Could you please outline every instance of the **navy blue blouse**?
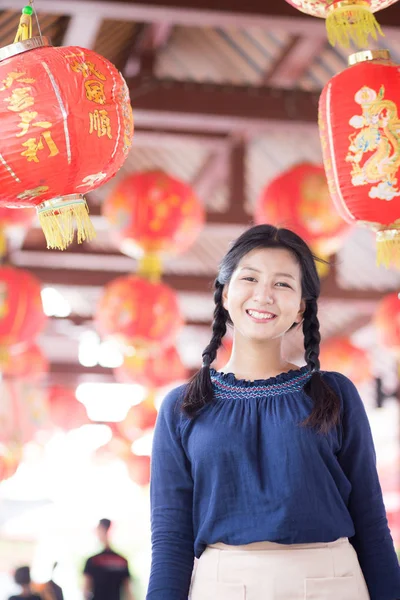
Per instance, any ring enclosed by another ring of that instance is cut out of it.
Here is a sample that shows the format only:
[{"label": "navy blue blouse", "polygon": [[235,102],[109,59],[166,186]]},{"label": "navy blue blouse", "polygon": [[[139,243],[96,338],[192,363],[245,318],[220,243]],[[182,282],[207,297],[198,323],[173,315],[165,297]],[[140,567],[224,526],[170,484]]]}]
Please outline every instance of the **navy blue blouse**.
[{"label": "navy blue blouse", "polygon": [[347,536],[355,548],[372,600],[393,600],[400,597],[400,569],[387,522],[375,461],[375,452],[366,412],[356,388],[345,376],[335,373],[323,373],[325,380],[340,396],[342,408],[341,424],[325,435],[300,425],[312,410],[312,401],[302,389],[311,374],[305,367],[267,380],[249,382],[212,370],[214,402],[203,408],[195,419],[188,419],[180,407],[185,385],[173,390],[166,397],[159,412],[153,444],[151,486],[152,546],[152,566],[147,600],[187,600],[194,558],[200,557],[207,545],[222,542],[234,546],[260,541],[269,541],[284,544],[328,542]]}]

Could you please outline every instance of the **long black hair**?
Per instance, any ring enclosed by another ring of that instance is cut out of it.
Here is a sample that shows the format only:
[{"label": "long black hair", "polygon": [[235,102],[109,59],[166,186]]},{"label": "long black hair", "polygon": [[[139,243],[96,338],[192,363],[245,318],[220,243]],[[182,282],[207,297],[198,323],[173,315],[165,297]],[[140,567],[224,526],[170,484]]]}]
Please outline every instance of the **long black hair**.
[{"label": "long black hair", "polygon": [[321,375],[319,357],[321,339],[317,314],[318,310],[317,300],[320,294],[320,283],[315,262],[316,258],[307,245],[300,237],[290,230],[265,224],[253,227],[244,232],[233,244],[220,265],[219,272],[214,284],[214,298],[215,306],[212,327],[212,338],[202,354],[203,362],[202,368],[195,374],[188,384],[183,400],[182,408],[188,416],[195,416],[200,409],[213,400],[213,390],[210,371],[210,366],[214,361],[227,329],[227,323],[232,324],[228,311],[223,307],[223,289],[230,281],[241,259],[251,251],[260,248],[278,248],[288,250],[296,259],[301,269],[302,300],[306,303],[303,315],[303,325],[305,360],[311,375],[304,387],[304,391],[313,401],[313,410],[303,424],[313,427],[324,433],[339,422],[340,401],[337,395],[324,380]]}]

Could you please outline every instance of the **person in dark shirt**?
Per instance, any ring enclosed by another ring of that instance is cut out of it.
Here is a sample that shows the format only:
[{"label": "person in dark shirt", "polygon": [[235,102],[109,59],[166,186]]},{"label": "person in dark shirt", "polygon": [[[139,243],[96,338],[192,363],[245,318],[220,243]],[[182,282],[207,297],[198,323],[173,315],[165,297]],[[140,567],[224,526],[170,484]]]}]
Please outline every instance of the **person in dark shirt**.
[{"label": "person in dark shirt", "polygon": [[18,595],[14,595],[8,599],[10,600],[18,600],[22,599],[27,600],[42,600],[41,596],[33,593],[31,586],[30,568],[27,566],[22,566],[17,568],[14,574],[14,579],[15,583],[21,586],[21,593]]},{"label": "person in dark shirt", "polygon": [[84,596],[85,600],[123,600],[134,600],[130,585],[130,574],[127,560],[122,556],[111,549],[109,539],[109,532],[112,522],[108,519],[101,519],[97,527],[97,533],[100,541],[104,546],[104,550],[88,559],[84,569]]}]

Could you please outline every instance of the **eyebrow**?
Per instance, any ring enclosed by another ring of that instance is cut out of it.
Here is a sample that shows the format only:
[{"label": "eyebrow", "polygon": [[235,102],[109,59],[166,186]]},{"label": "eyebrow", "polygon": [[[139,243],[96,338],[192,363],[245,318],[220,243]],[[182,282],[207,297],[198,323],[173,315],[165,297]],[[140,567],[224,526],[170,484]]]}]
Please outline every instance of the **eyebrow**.
[{"label": "eyebrow", "polygon": [[[290,278],[291,279],[296,280],[294,276],[288,273],[278,272],[279,273],[274,273],[275,276]],[[253,267],[247,266],[242,266],[241,270],[248,270],[260,273],[261,271]]]}]

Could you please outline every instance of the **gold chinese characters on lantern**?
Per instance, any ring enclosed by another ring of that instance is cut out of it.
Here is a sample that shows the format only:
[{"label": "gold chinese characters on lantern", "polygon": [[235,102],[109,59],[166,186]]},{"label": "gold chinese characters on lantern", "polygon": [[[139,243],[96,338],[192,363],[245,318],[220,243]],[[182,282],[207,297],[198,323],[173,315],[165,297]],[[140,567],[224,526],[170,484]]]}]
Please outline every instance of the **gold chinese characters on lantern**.
[{"label": "gold chinese characters on lantern", "polygon": [[130,148],[133,132],[133,122],[128,90],[125,82],[115,67],[101,56],[91,51],[77,47],[53,48],[47,38],[24,39],[0,50],[0,117],[2,128],[0,143],[1,164],[0,175],[0,205],[14,208],[36,207],[49,247],[64,249],[72,242],[76,226],[78,242],[93,236],[94,231],[89,219],[84,194],[96,188],[114,176],[123,163]]}]

